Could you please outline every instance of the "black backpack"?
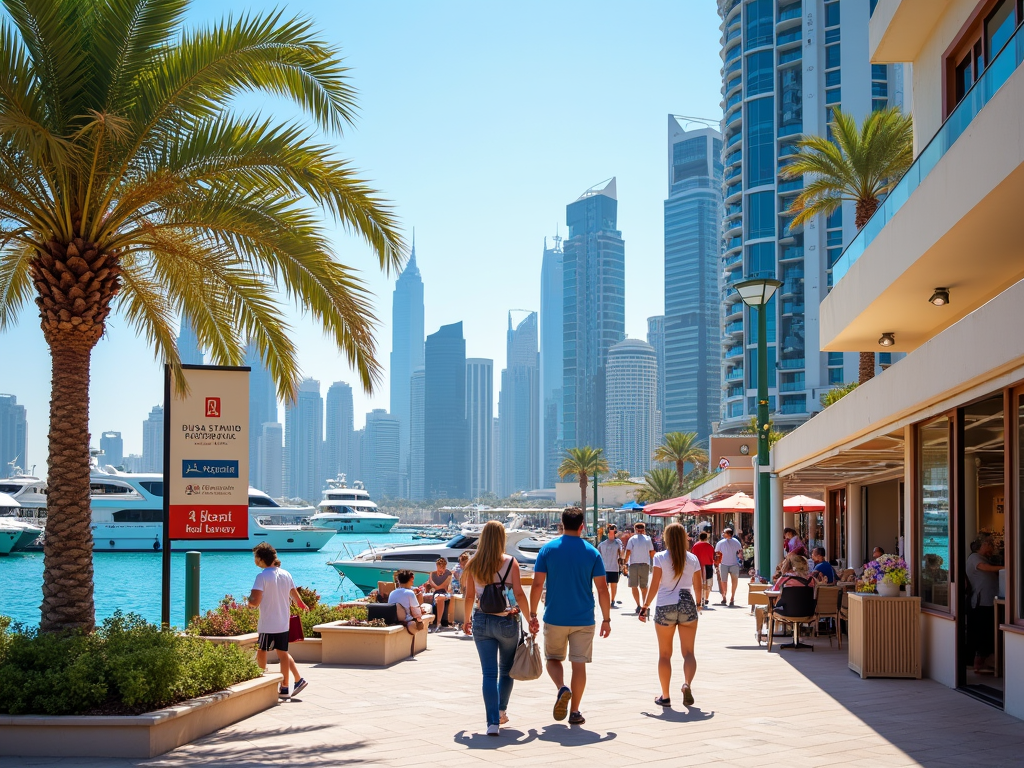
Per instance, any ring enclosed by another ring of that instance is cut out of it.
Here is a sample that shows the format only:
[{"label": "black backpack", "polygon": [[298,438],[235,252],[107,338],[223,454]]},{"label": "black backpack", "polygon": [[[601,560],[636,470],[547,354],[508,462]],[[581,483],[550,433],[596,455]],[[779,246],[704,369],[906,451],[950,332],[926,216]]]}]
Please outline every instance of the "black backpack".
[{"label": "black backpack", "polygon": [[490,614],[500,614],[510,610],[506,592],[506,580],[509,575],[514,561],[510,560],[509,564],[499,583],[490,583],[485,585],[479,599],[479,607],[482,612]]}]

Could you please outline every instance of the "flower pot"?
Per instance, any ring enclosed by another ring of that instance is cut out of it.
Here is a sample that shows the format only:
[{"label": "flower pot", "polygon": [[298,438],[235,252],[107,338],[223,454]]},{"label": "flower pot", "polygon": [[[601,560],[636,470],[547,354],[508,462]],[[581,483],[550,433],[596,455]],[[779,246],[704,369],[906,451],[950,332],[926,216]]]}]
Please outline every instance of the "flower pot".
[{"label": "flower pot", "polygon": [[895,584],[885,578],[876,582],[876,590],[879,596],[888,597],[899,597],[901,589],[900,585]]}]

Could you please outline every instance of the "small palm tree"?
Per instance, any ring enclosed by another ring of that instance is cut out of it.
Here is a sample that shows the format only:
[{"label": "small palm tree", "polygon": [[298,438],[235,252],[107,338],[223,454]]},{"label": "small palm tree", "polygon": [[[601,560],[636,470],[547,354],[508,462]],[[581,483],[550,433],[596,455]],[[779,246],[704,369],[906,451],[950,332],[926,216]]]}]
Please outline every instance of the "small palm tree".
[{"label": "small palm tree", "polygon": [[[241,365],[246,341],[253,341],[272,374],[281,398],[292,399],[300,370],[281,299],[302,307],[329,336],[369,390],[380,377],[369,292],[353,270],[336,259],[336,245],[320,221],[325,212],[365,239],[384,270],[399,268],[404,247],[389,208],[316,131],[338,134],[355,113],[354,92],[337,49],[324,42],[306,19],[285,19],[280,12],[246,14],[199,29],[182,27],[191,0],[1,0],[7,15],[0,20],[0,331],[12,326],[23,306],[34,300],[52,360],[48,497],[41,629],[93,628],[94,619],[88,416],[90,355],[114,311],[172,367],[177,393],[185,389],[175,337],[176,318],[191,325],[216,364]],[[238,114],[235,100],[253,91],[292,101],[312,125]]]},{"label": "small palm tree", "polygon": [[[834,142],[822,136],[811,136],[798,142],[800,153],[779,174],[790,180],[808,173],[812,178],[786,211],[794,215],[791,226],[802,225],[818,214],[829,215],[836,211],[844,201],[853,201],[856,206],[855,225],[859,231],[875,212],[883,196],[892,190],[913,162],[913,131],[912,118],[894,107],[872,112],[865,118],[859,129],[853,117],[839,110],[833,110],[831,126]],[[859,367],[859,380],[862,384],[874,376],[875,353],[861,353]]]},{"label": "small palm tree", "polygon": [[609,466],[603,454],[603,449],[589,446],[568,448],[558,469],[559,478],[574,476],[578,478],[581,491],[581,509],[586,509],[586,496],[589,478],[596,474],[609,473]]},{"label": "small palm tree", "polygon": [[671,468],[655,468],[645,474],[645,483],[637,493],[637,500],[646,503],[656,502],[675,497],[681,493],[676,470]]},{"label": "small palm tree", "polygon": [[653,460],[657,462],[674,464],[677,477],[677,485],[682,486],[685,475],[685,464],[690,463],[695,467],[701,464],[707,465],[708,455],[706,450],[700,447],[697,432],[672,432],[666,434],[661,445],[656,448],[653,454]]}]

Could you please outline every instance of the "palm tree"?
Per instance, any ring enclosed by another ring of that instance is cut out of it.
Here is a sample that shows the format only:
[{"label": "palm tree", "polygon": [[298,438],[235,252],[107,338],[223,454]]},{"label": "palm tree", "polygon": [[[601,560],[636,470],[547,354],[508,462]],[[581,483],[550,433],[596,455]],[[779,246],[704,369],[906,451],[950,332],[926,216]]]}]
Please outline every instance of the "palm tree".
[{"label": "palm tree", "polygon": [[[324,42],[307,19],[287,19],[279,12],[248,14],[201,28],[183,28],[189,0],[1,0],[8,16],[0,21],[0,331],[12,326],[25,305],[34,299],[52,362],[46,539],[41,629],[93,628],[94,616],[89,484],[89,370],[91,353],[114,311],[171,366],[177,394],[186,391],[175,341],[175,318],[191,324],[215,363],[241,365],[245,343],[251,340],[272,373],[281,398],[292,399],[300,370],[281,298],[301,307],[325,330],[368,390],[380,379],[369,292],[354,270],[335,259],[336,247],[320,220],[324,212],[366,240],[383,270],[400,268],[404,246],[389,207],[318,134],[339,134],[355,113],[354,91],[337,49]],[[235,99],[253,91],[293,102],[310,124],[238,114]]]},{"label": "palm tree", "polygon": [[[865,118],[859,129],[853,117],[837,109],[832,112],[833,120],[830,125],[835,142],[821,136],[811,136],[798,142],[800,153],[779,174],[790,180],[808,173],[813,177],[791,204],[787,212],[795,215],[790,226],[800,226],[818,214],[831,215],[847,200],[856,204],[855,224],[858,230],[866,224],[880,204],[881,198],[893,189],[913,162],[913,133],[912,118],[894,107],[872,112]],[[859,382],[863,383],[874,376],[875,353],[860,353]]]},{"label": "palm tree", "polygon": [[672,498],[680,493],[680,488],[676,471],[671,468],[655,468],[645,474],[645,484],[637,493],[637,500],[646,503],[650,503]]},{"label": "palm tree", "polygon": [[679,487],[683,485],[685,474],[685,464],[690,463],[696,467],[702,463],[706,465],[708,461],[708,455],[706,450],[698,446],[698,437],[696,432],[672,432],[666,434],[661,445],[656,448],[653,454],[653,460],[657,462],[674,464]]},{"label": "palm tree", "polygon": [[603,454],[603,449],[589,446],[568,448],[558,469],[558,476],[563,479],[569,476],[574,476],[578,477],[581,494],[581,510],[586,510],[586,496],[589,478],[596,474],[603,474],[609,472],[609,465]]}]

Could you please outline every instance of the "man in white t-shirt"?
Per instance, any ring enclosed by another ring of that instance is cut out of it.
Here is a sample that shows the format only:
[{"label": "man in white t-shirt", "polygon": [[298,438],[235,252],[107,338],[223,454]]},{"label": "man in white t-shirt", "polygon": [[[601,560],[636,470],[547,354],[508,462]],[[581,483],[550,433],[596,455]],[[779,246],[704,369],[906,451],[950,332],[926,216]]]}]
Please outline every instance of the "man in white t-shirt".
[{"label": "man in white t-shirt", "polygon": [[610,593],[610,604],[613,608],[616,603],[617,584],[619,579],[619,562],[623,555],[623,547],[617,536],[617,527],[613,524],[607,527],[607,538],[600,542],[597,548],[601,554],[606,572],[606,579]]},{"label": "man in white t-shirt", "polygon": [[639,614],[647,596],[651,565],[655,552],[652,540],[646,535],[644,523],[638,522],[633,525],[635,533],[627,542],[625,546],[625,561],[628,572],[628,584],[631,590],[636,606],[636,613]]},{"label": "man in white t-shirt", "polygon": [[404,569],[397,572],[396,577],[399,588],[392,590],[388,597],[388,603],[400,606],[399,618],[405,625],[408,632],[413,635],[418,630],[423,629],[422,612],[418,596],[413,587],[414,579],[414,572]]},{"label": "man in white t-shirt", "polygon": [[716,544],[715,551],[722,555],[719,567],[720,577],[721,605],[727,605],[726,594],[727,584],[731,582],[731,592],[728,602],[728,606],[734,606],[734,602],[742,560],[742,544],[734,537],[732,528],[724,528],[723,533],[723,538]]},{"label": "man in white t-shirt", "polygon": [[[280,566],[276,550],[268,542],[262,542],[254,550],[254,563],[262,569],[257,575],[248,600],[248,605],[259,608],[257,652],[257,664],[266,671],[268,651],[275,650],[279,658],[283,684],[279,691],[279,697],[294,696],[307,686],[307,682],[301,676],[289,652],[290,605],[293,600],[303,611],[308,609],[294,585],[291,575]],[[296,679],[294,690],[288,688],[291,673]]]}]

